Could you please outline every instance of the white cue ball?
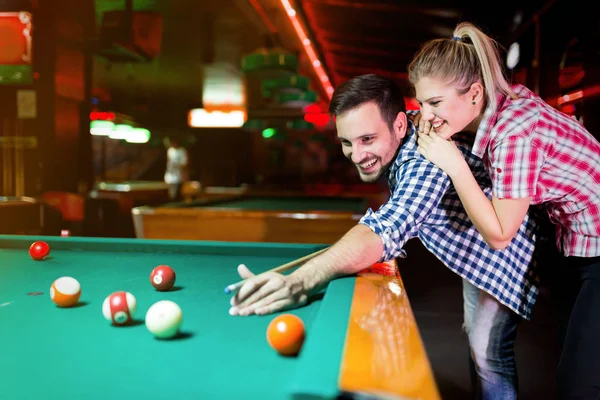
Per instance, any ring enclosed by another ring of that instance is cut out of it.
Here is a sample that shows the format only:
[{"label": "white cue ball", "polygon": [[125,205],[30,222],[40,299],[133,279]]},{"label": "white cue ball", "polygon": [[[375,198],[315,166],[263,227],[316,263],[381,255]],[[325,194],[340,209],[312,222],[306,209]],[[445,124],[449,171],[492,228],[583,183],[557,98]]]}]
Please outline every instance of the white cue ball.
[{"label": "white cue ball", "polygon": [[156,337],[160,339],[166,339],[174,337],[177,334],[182,323],[182,310],[175,302],[168,300],[164,300],[154,303],[148,310],[145,319],[145,323],[148,330]]}]

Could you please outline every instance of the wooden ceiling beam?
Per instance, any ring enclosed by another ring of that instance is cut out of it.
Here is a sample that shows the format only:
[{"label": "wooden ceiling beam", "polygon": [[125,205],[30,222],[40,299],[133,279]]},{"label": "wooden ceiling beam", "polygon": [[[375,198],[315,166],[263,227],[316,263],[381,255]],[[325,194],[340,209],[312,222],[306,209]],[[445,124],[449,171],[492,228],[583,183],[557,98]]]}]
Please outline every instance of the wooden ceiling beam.
[{"label": "wooden ceiling beam", "polygon": [[428,8],[421,5],[416,6],[397,4],[384,3],[373,1],[360,1],[338,0],[304,0],[305,3],[312,3],[316,5],[323,5],[347,8],[351,8],[360,10],[371,11],[391,12],[407,14],[417,14],[432,17],[454,19],[460,17],[463,12],[459,10],[435,8],[433,7]]},{"label": "wooden ceiling beam", "polygon": [[388,50],[379,49],[357,46],[351,46],[329,43],[321,43],[321,47],[324,52],[356,56],[370,56],[385,57],[395,59],[401,58],[402,59],[410,58],[414,56],[415,52],[413,48],[409,50],[400,48],[402,46],[396,46],[392,47]]},{"label": "wooden ceiling beam", "polygon": [[349,43],[347,42],[358,42],[368,44],[380,44],[394,46],[418,47],[423,43],[425,39],[420,40],[412,39],[405,39],[399,36],[392,37],[390,36],[377,36],[361,35],[336,31],[332,31],[319,28],[315,35],[320,41]]}]

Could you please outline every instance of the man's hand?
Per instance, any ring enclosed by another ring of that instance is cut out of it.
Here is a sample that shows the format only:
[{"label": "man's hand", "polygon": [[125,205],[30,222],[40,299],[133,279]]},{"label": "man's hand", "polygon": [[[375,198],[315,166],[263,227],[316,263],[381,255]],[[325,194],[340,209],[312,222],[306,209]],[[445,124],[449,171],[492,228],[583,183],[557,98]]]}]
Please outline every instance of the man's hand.
[{"label": "man's hand", "polygon": [[245,265],[239,265],[238,270],[240,277],[246,281],[232,298],[231,301],[230,315],[248,316],[254,314],[259,315],[268,314],[285,309],[292,308],[304,304],[307,300],[308,296],[304,289],[303,283],[298,281],[291,275],[284,275],[277,273],[270,272],[258,275],[253,274]]},{"label": "man's hand", "polygon": [[362,224],[358,224],[351,229],[338,241],[324,252],[311,259],[288,275],[284,275],[271,272],[255,275],[246,267],[242,265],[238,267],[238,272],[244,283],[231,300],[230,314],[243,316],[255,314],[266,314],[299,306],[307,302],[309,294],[313,294],[325,287],[327,283],[336,278],[355,274],[363,270],[379,260],[385,249],[381,238],[368,227]]}]

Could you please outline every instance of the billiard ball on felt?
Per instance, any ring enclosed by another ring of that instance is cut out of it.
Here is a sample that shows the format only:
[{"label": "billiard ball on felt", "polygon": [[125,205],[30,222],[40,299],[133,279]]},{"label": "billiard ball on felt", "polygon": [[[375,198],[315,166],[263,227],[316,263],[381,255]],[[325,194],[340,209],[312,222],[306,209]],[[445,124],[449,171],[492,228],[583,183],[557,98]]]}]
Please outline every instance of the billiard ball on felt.
[{"label": "billiard ball on felt", "polygon": [[168,300],[163,300],[155,303],[148,309],[145,319],[145,323],[148,330],[156,337],[160,339],[168,339],[176,336],[182,323],[182,310],[175,302]]},{"label": "billiard ball on felt", "polygon": [[105,299],[102,306],[102,310],[104,317],[115,325],[126,325],[133,321],[133,317],[137,309],[137,303],[135,298],[131,293],[123,291],[119,291],[111,294]]},{"label": "billiard ball on felt", "polygon": [[81,293],[81,287],[79,282],[74,278],[66,276],[56,279],[52,284],[50,290],[50,297],[55,304],[60,307],[70,307],[78,303]]},{"label": "billiard ball on felt", "polygon": [[29,250],[29,253],[32,259],[39,261],[42,260],[50,254],[50,247],[46,242],[42,241],[36,241],[30,246]]},{"label": "billiard ball on felt", "polygon": [[294,356],[298,354],[303,344],[305,337],[305,329],[303,321],[298,316],[291,314],[282,314],[273,319],[268,326],[267,331],[267,341],[270,346],[280,354],[286,356]]},{"label": "billiard ball on felt", "polygon": [[162,291],[166,291],[172,288],[175,282],[176,276],[174,270],[170,267],[166,265],[160,265],[153,269],[150,275],[150,282],[157,290]]}]

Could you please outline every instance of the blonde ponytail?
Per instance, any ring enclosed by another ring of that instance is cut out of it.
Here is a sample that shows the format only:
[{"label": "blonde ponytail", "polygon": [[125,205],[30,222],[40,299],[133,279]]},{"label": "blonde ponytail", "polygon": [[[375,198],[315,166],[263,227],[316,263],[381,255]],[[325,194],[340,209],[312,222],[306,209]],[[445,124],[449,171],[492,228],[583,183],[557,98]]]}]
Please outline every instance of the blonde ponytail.
[{"label": "blonde ponytail", "polygon": [[453,38],[432,40],[426,43],[417,54],[409,66],[409,80],[414,86],[422,77],[430,77],[439,78],[457,86],[459,92],[466,93],[473,83],[480,81],[484,86],[488,106],[496,107],[496,98],[499,93],[516,99],[516,95],[512,90],[503,73],[497,42],[485,34],[471,23],[464,22],[457,25],[454,31]]}]

